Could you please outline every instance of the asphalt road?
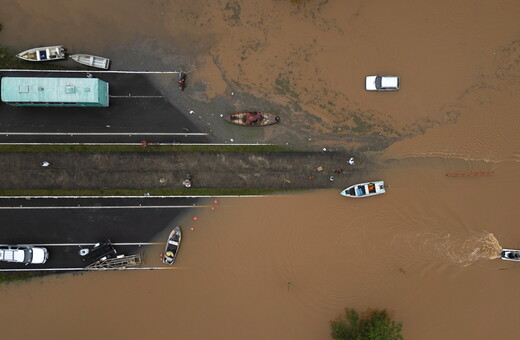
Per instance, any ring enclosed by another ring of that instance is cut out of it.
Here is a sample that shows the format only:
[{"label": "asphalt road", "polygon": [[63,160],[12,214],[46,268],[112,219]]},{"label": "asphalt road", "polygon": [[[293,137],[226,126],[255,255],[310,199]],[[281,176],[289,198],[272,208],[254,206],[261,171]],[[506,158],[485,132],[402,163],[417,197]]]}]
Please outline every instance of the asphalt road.
[{"label": "asphalt road", "polygon": [[[37,72],[1,71],[0,76],[43,77],[86,77],[89,73],[94,77],[109,82],[110,104],[108,108],[25,107],[15,107],[0,102],[0,143],[139,143],[144,140],[157,143],[206,143],[209,139],[189,119],[166,99],[150,82],[147,74],[139,73],[90,72]],[[172,82],[172,91],[180,96],[184,95]]]},{"label": "asphalt road", "polygon": [[[193,197],[160,198],[148,197],[130,198],[34,198],[30,199],[20,198],[0,198],[0,244],[4,245],[27,244],[43,246],[49,250],[49,260],[43,265],[28,265],[0,262],[0,270],[16,268],[24,269],[63,268],[77,268],[86,266],[79,255],[80,244],[94,244],[109,239],[115,246],[119,254],[131,255],[142,251],[142,244],[149,242],[156,235],[170,228],[173,220],[188,212],[190,208],[198,206],[198,199]],[[121,243],[135,243],[135,245],[116,245]]]}]

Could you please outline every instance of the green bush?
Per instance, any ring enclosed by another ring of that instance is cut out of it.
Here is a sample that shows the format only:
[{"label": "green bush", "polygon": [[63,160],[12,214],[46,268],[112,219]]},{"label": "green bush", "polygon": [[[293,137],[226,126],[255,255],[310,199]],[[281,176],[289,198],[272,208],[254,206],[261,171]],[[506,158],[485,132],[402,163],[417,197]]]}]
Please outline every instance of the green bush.
[{"label": "green bush", "polygon": [[341,318],[335,321],[331,321],[331,335],[333,339],[338,340],[403,340],[403,336],[401,335],[402,327],[402,323],[393,321],[385,310],[377,311],[379,310],[367,311],[362,318],[354,309],[346,309],[345,320]]}]

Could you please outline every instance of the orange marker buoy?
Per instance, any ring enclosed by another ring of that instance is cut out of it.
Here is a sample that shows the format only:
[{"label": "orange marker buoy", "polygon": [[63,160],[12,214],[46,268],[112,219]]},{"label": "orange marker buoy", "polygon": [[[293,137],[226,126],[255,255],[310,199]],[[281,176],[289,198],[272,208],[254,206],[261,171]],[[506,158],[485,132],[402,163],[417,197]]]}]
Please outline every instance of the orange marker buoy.
[{"label": "orange marker buoy", "polygon": [[214,200],[214,203],[217,204],[218,204],[218,200]]},{"label": "orange marker buoy", "polygon": [[215,207],[213,206],[212,205],[211,210],[215,210]]},{"label": "orange marker buoy", "polygon": [[194,231],[192,230],[196,229],[194,227],[190,227],[190,230]]},{"label": "orange marker buoy", "polygon": [[193,220],[197,221],[199,219],[197,218],[199,217],[195,216],[194,215]]}]

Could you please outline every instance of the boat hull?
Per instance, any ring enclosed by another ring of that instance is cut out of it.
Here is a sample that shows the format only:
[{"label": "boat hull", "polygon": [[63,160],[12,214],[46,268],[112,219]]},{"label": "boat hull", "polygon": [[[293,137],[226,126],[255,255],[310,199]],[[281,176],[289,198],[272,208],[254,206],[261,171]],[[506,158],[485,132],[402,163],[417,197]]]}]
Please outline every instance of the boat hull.
[{"label": "boat hull", "polygon": [[41,61],[47,61],[60,60],[65,58],[65,49],[61,46],[55,46],[39,47],[30,49],[22,52],[15,56],[20,59],[28,61],[40,62]]},{"label": "boat hull", "polygon": [[360,198],[373,196],[378,195],[385,193],[385,188],[384,181],[371,181],[373,182],[368,182],[356,184],[349,187],[340,192],[340,195],[347,197],[356,198]]},{"label": "boat hull", "polygon": [[501,253],[500,254],[500,258],[503,260],[520,262],[520,250],[510,249],[502,249]]},{"label": "boat hull", "polygon": [[[261,112],[236,112],[234,113],[228,114],[223,117],[225,120],[233,124],[241,126],[258,127],[266,126],[278,123],[281,119],[279,117],[273,114]],[[248,122],[248,114],[259,114],[259,118],[253,122]]]},{"label": "boat hull", "polygon": [[92,55],[84,54],[75,54],[70,56],[71,59],[83,65],[85,65],[91,67],[103,69],[108,69],[110,65],[110,60],[107,58]]},{"label": "boat hull", "polygon": [[166,264],[173,265],[176,259],[180,245],[182,235],[180,226],[176,226],[170,234],[166,244],[165,251],[163,257],[163,262]]}]

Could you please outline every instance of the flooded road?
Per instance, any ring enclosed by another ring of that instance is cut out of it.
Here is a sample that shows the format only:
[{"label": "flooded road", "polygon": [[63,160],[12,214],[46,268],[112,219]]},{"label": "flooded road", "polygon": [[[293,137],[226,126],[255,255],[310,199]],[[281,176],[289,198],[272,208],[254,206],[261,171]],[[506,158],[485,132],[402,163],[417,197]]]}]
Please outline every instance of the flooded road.
[{"label": "flooded road", "polygon": [[[214,209],[202,208],[172,223],[184,225],[183,243],[175,267],[166,271],[110,272],[38,279],[28,283],[7,285],[1,288],[2,301],[11,306],[32,306],[29,313],[26,309],[25,320],[33,326],[25,331],[27,335],[48,334],[56,327],[69,334],[80,328],[85,339],[102,331],[108,338],[131,334],[136,337],[165,337],[172,334],[185,339],[207,338],[211,335],[227,339],[297,339],[328,339],[328,321],[337,317],[346,306],[363,309],[381,307],[387,308],[395,318],[404,322],[406,339],[436,339],[443,338],[486,339],[519,334],[515,326],[518,291],[507,289],[508,283],[520,278],[518,264],[495,259],[502,246],[517,246],[518,235],[512,222],[520,218],[509,181],[516,168],[503,166],[491,177],[449,178],[430,161],[405,164],[397,162],[381,173],[390,186],[386,195],[365,200],[345,199],[332,190],[319,191],[308,194],[259,198],[222,198]],[[146,254],[149,266],[158,265],[160,247]],[[1,316],[13,326],[19,322],[11,312],[4,311]],[[16,335],[19,331],[15,326],[4,329],[10,335]],[[96,324],[95,329],[84,328],[85,324]],[[166,233],[157,239],[166,239]]]},{"label": "flooded road", "polygon": [[[0,287],[0,296],[7,307],[0,312],[6,336],[54,338],[57,331],[76,337],[155,338],[174,336],[183,339],[329,339],[329,321],[339,316],[345,308],[387,308],[395,319],[404,322],[404,338],[426,340],[519,338],[517,302],[520,294],[510,287],[520,278],[520,264],[496,259],[501,247],[520,248],[518,197],[520,148],[519,130],[520,52],[517,17],[518,1],[478,4],[468,0],[453,2],[309,1],[300,6],[290,2],[201,1],[193,5],[188,1],[111,1],[107,10],[98,12],[96,4],[59,1],[31,2],[7,0],[0,15],[2,43],[20,50],[40,44],[62,43],[77,49],[119,57],[122,68],[149,69],[166,65],[190,65],[204,101],[227,100],[236,108],[254,104],[230,92],[234,87],[287,108],[279,130],[265,130],[262,142],[305,143],[313,148],[334,144],[349,150],[359,145],[361,137],[399,139],[386,150],[369,154],[377,166],[364,178],[352,178],[353,183],[370,179],[383,179],[389,186],[387,194],[364,200],[345,199],[332,190],[259,198],[222,198],[214,210],[205,209],[171,222],[156,240],[164,240],[170,227],[181,223],[186,230],[176,266],[169,271],[139,271],[100,273],[46,278]],[[395,93],[367,93],[363,88],[364,76],[375,72],[401,75],[401,90]],[[146,255],[150,265],[158,264],[160,247]]]}]

